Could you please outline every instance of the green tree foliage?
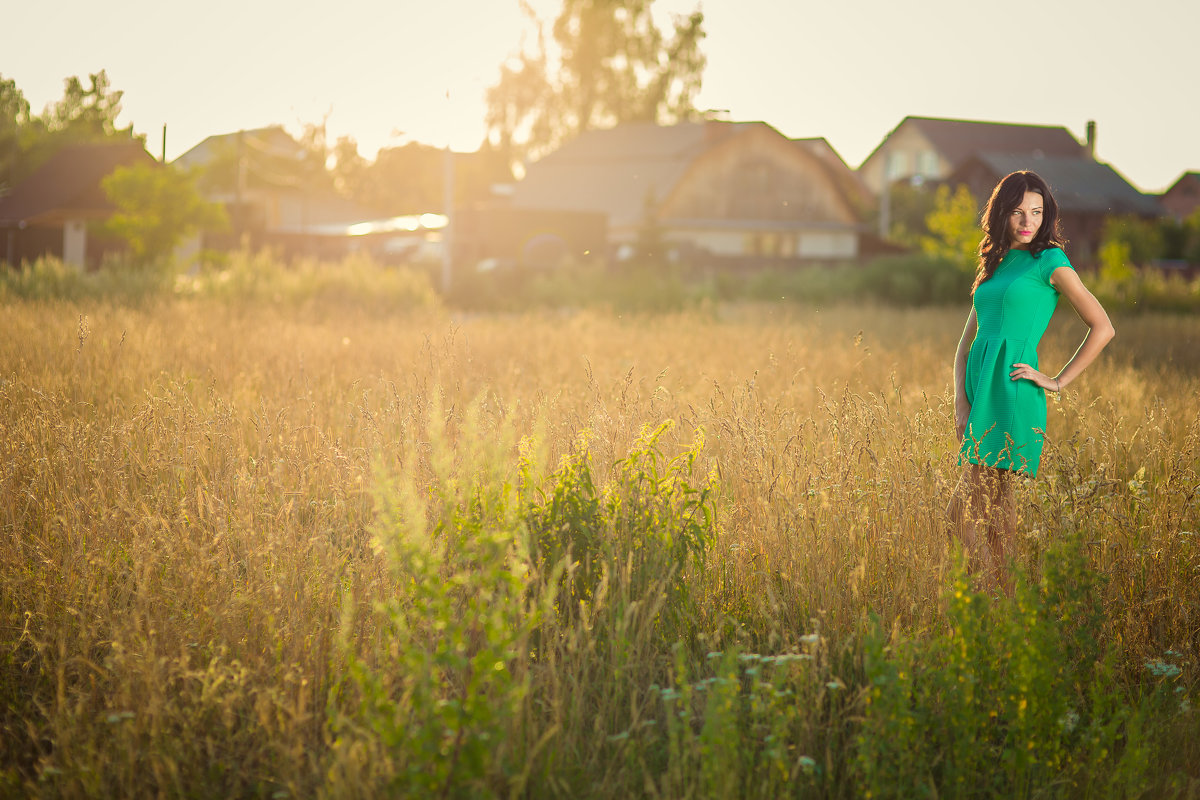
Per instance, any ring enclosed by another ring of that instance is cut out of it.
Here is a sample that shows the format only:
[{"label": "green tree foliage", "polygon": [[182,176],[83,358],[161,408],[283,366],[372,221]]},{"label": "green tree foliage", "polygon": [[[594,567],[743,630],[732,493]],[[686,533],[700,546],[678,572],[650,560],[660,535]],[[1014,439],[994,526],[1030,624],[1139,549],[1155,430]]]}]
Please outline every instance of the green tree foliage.
[{"label": "green tree foliage", "polygon": [[1179,257],[1187,261],[1200,264],[1200,208],[1197,209],[1179,225],[1181,232],[1178,238]]},{"label": "green tree foliage", "polygon": [[31,115],[29,105],[14,81],[0,78],[0,194],[16,184],[44,162],[57,150],[66,144],[135,139],[131,124],[120,128],[116,121],[121,111],[120,101],[124,93],[113,89],[105,70],[89,75],[87,85],[77,77],[65,78],[63,98],[46,108],[41,115]]},{"label": "green tree foliage", "polygon": [[126,139],[134,137],[131,124],[121,128],[117,126],[116,120],[121,111],[122,91],[113,90],[105,70],[89,75],[89,84],[86,89],[78,77],[70,77],[64,81],[65,86],[63,99],[46,110],[43,119],[47,131],[69,141],[97,141],[109,139]]},{"label": "green tree foliage", "polygon": [[220,207],[204,200],[198,192],[192,175],[175,169],[154,164],[140,164],[130,167],[120,167],[102,181],[103,189],[118,209],[104,224],[105,231],[125,241],[130,249],[131,263],[140,268],[163,267],[173,250],[185,236],[197,230],[217,228],[225,224],[225,215]]},{"label": "green tree foliage", "polygon": [[642,217],[637,232],[635,247],[635,258],[641,266],[661,266],[666,260],[666,245],[663,229],[658,217],[658,202],[653,188],[649,188],[644,198]]},{"label": "green tree foliage", "polygon": [[920,239],[922,251],[929,255],[949,260],[962,266],[965,271],[973,272],[978,260],[978,250],[981,237],[979,204],[965,185],[959,185],[952,193],[949,186],[941,185],[936,191],[933,209],[926,215],[925,226],[929,233]]},{"label": "green tree foliage", "polygon": [[334,146],[330,149],[329,158],[332,163],[331,170],[333,182],[336,189],[343,196],[354,196],[358,188],[363,184],[365,174],[369,166],[368,162],[359,154],[357,143],[353,137],[344,136],[338,138]]},{"label": "green tree foliage", "polygon": [[698,11],[674,19],[674,30],[668,35],[658,28],[650,11],[654,0],[564,0],[562,9],[551,27],[553,47],[548,46],[543,22],[524,1],[521,7],[538,28],[536,45],[502,66],[499,82],[487,91],[489,139],[504,153],[512,157],[535,156],[591,128],[631,121],[673,122],[691,115],[706,61],[701,49],[703,15]]},{"label": "green tree foliage", "polygon": [[[334,151],[333,176],[339,192],[366,206],[389,215],[415,214],[443,210],[445,201],[446,153],[444,149],[415,142],[379,150],[374,161],[368,163],[359,155],[353,140],[341,139]],[[493,184],[511,182],[513,175],[506,160],[499,151],[485,143],[476,153],[453,153],[454,202],[461,207],[487,198]]]},{"label": "green tree foliage", "polygon": [[1113,216],[1106,220],[1101,248],[1116,252],[1117,248],[1123,247],[1129,261],[1137,265],[1147,265],[1153,260],[1165,257],[1165,244],[1164,229],[1166,221],[1144,219],[1133,216]]},{"label": "green tree foliage", "polygon": [[30,119],[30,107],[22,92],[11,79],[5,79],[0,75],[0,195],[4,194],[15,182],[14,177],[17,173],[21,161],[23,136],[29,125]]},{"label": "green tree foliage", "polygon": [[1127,281],[1133,277],[1135,267],[1152,266],[1156,261],[1181,262],[1200,264],[1200,208],[1184,219],[1178,220],[1168,217],[1147,219],[1129,215],[1111,217],[1106,220],[1100,250],[1102,272],[1113,281]]},{"label": "green tree foliage", "polygon": [[[920,248],[923,237],[928,236],[927,219],[935,207],[936,195],[926,185],[913,183],[908,180],[897,180],[892,183],[890,191],[890,221],[888,238],[895,243],[915,249]],[[875,208],[869,221],[873,229],[877,229],[879,209]]]}]

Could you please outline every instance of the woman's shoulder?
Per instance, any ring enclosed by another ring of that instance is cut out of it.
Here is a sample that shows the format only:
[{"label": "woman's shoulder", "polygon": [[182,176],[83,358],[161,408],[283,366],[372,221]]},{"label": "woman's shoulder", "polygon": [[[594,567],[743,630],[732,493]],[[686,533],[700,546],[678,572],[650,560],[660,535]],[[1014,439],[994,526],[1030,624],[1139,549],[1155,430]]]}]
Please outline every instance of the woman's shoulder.
[{"label": "woman's shoulder", "polygon": [[1044,279],[1049,280],[1054,271],[1061,267],[1074,268],[1063,249],[1057,245],[1040,251],[1036,256],[1040,274]]},{"label": "woman's shoulder", "polygon": [[1062,264],[1069,265],[1070,263],[1065,251],[1059,246],[1051,246],[1040,251],[1035,257],[1040,260],[1047,259]]}]

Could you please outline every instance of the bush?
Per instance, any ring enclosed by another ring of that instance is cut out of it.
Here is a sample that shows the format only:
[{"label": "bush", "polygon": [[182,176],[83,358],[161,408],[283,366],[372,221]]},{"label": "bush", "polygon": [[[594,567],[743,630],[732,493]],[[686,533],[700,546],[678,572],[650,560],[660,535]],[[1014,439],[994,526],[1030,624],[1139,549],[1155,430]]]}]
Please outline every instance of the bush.
[{"label": "bush", "polygon": [[457,276],[447,299],[452,306],[475,311],[524,311],[538,309],[590,308],[625,313],[669,313],[695,306],[710,296],[709,288],[702,282],[689,281],[675,268],[633,267],[614,269],[593,265],[573,265],[550,270],[540,270],[518,267],[488,273],[468,272]]},{"label": "bush", "polygon": [[866,264],[859,274],[861,296],[887,304],[901,306],[921,306],[939,304],[962,304],[968,302],[973,276],[962,269],[958,263],[948,258],[911,255],[900,255],[876,259]]},{"label": "bush", "polygon": [[1189,279],[1180,274],[1170,274],[1150,268],[1120,268],[1102,269],[1096,280],[1088,282],[1093,293],[1108,311],[1142,312],[1163,311],[1182,313],[1194,313],[1200,311],[1200,276]]},{"label": "bush", "polygon": [[169,279],[159,272],[140,270],[129,270],[109,261],[96,271],[86,271],[55,258],[45,257],[19,268],[5,268],[0,264],[0,302],[9,298],[42,301],[60,300],[72,302],[107,299],[120,303],[139,303],[164,293],[170,285]]},{"label": "bush", "polygon": [[[530,776],[540,744],[518,734],[537,722],[526,701],[536,674],[543,683],[554,680],[544,670],[577,658],[583,642],[603,677],[595,681],[618,694],[578,704],[576,725],[587,727],[602,709],[624,715],[638,686],[621,687],[623,661],[642,649],[660,650],[683,635],[693,617],[687,575],[700,566],[713,534],[712,478],[694,488],[690,477],[703,440],[672,460],[664,458],[658,441],[671,425],[645,432],[602,490],[596,486],[584,437],[542,487],[531,459],[523,459],[515,475],[506,465],[505,453],[514,448],[501,434],[471,453],[459,453],[445,442],[436,406],[430,413],[433,480],[420,488],[409,479],[390,478],[380,496],[376,542],[391,566],[397,595],[375,605],[370,617],[371,644],[364,648],[352,635],[354,620],[349,616],[342,635],[347,664],[332,725],[338,736],[331,757],[340,780],[407,796],[497,797]],[[478,434],[476,414],[466,426]]]},{"label": "bush", "polygon": [[[1103,621],[1094,574],[1089,569],[1079,534],[1047,554],[1042,585],[1020,581],[1014,600],[994,600],[970,591],[965,574],[959,573],[946,598],[946,629],[926,639],[891,642],[878,627],[865,641],[866,696],[864,718],[857,742],[856,768],[861,795],[872,798],[959,796],[1135,796],[1152,778],[1151,754],[1166,744],[1159,739],[1184,709],[1168,681],[1127,691],[1116,678],[1114,667],[1120,655],[1115,647],[1101,648]],[[1177,678],[1179,669],[1159,669]]]},{"label": "bush", "polygon": [[723,277],[718,280],[718,295],[724,299],[744,299],[767,302],[784,300],[805,304],[823,304],[840,302],[869,301],[903,307],[942,304],[962,304],[968,301],[972,278],[951,259],[911,254],[878,258],[863,265],[847,264],[836,266],[806,266],[788,270],[770,270],[751,274],[742,279]]},{"label": "bush", "polygon": [[177,277],[174,288],[177,295],[217,299],[227,302],[270,305],[316,312],[327,310],[339,313],[350,311],[379,315],[435,308],[440,304],[427,273],[421,271],[380,266],[366,256],[349,256],[339,262],[303,261],[290,265],[268,252],[252,253],[241,252],[233,255],[222,268],[202,270],[197,275]]}]

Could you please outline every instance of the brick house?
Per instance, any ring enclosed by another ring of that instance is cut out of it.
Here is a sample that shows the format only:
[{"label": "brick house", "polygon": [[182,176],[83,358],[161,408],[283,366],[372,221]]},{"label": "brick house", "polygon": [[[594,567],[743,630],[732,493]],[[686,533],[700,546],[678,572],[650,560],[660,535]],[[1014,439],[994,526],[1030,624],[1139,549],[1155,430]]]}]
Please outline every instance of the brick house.
[{"label": "brick house", "polygon": [[1200,209],[1200,172],[1185,172],[1174,184],[1161,195],[1160,202],[1164,212],[1178,221],[1182,221]]}]

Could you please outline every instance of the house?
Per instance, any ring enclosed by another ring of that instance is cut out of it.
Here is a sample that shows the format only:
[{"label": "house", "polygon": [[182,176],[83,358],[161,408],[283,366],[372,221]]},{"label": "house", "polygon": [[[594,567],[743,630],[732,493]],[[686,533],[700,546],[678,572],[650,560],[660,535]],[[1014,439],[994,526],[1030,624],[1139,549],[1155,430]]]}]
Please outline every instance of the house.
[{"label": "house", "polygon": [[1156,197],[1142,193],[1132,186],[1115,170],[1107,164],[1086,158],[983,153],[967,158],[945,181],[952,185],[965,185],[982,205],[998,181],[1009,173],[1020,170],[1031,170],[1046,180],[1059,207],[1061,224],[1068,241],[1068,252],[1076,265],[1092,264],[1096,261],[1106,219],[1111,216],[1131,215],[1149,219],[1162,215],[1161,205]]},{"label": "house", "polygon": [[378,220],[382,215],[336,195],[323,165],[314,160],[311,153],[279,125],[208,137],[176,159],[173,165],[200,172],[199,187],[207,200],[224,205],[232,223],[230,233],[217,237],[206,237],[205,247],[228,248],[246,243],[252,247],[275,246],[287,252],[339,256],[350,248],[353,226]]},{"label": "house", "polygon": [[[865,160],[858,170],[863,183],[876,193],[902,179],[918,184],[966,185],[982,207],[998,180],[1016,170],[1032,170],[1048,181],[1060,208],[1062,226],[1069,241],[1069,252],[1074,262],[1084,266],[1095,262],[1107,216],[1130,215],[1151,218],[1163,213],[1156,197],[1145,195],[1127,182],[1114,168],[1095,159],[1096,127],[1089,121],[1083,144],[1062,126],[1027,125],[908,116],[904,119]],[[885,213],[881,225],[887,225]]]},{"label": "house", "polygon": [[89,230],[89,226],[106,219],[115,211],[102,186],[102,180],[118,168],[145,163],[157,163],[138,140],[67,145],[61,148],[0,201],[0,257],[12,267],[45,256],[53,256],[81,268],[94,268],[99,265],[105,253],[117,247]]},{"label": "house", "polygon": [[929,182],[943,180],[969,158],[982,153],[1007,153],[1036,158],[1062,158],[1091,159],[1094,153],[1095,125],[1089,122],[1087,143],[1081,144],[1062,126],[1044,126],[907,116],[883,140],[858,168],[859,178],[877,197],[887,183],[903,179]]},{"label": "house", "polygon": [[649,236],[677,250],[689,251],[693,261],[749,264],[798,259],[852,259],[858,255],[863,216],[872,199],[823,139],[792,141],[764,123],[708,120],[665,126],[649,123],[626,123],[610,129],[588,131],[528,167],[525,178],[514,187],[512,203],[516,208],[597,212],[606,216],[609,245],[617,252],[627,252]]},{"label": "house", "polygon": [[1185,172],[1160,198],[1160,204],[1164,212],[1180,223],[1200,209],[1200,172]]}]

